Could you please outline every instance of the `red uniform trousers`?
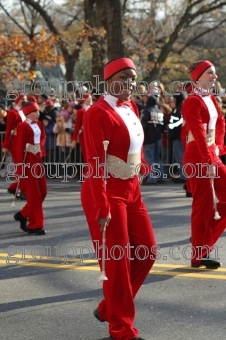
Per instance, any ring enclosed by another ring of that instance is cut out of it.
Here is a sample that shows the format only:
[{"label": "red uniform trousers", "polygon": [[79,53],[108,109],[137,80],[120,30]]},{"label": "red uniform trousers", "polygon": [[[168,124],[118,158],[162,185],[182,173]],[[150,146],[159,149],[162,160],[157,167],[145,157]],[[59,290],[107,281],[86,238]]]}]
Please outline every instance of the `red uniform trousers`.
[{"label": "red uniform trousers", "polygon": [[[17,154],[16,149],[17,151],[17,139],[15,135],[13,135],[11,136],[10,147],[10,151],[14,164],[18,163],[17,162],[16,158]],[[14,182],[13,182],[9,185],[8,190],[12,191],[17,189],[17,181],[16,181]],[[19,184],[19,188],[21,192],[21,193],[25,193],[25,188],[23,187],[23,183],[22,180]]]},{"label": "red uniform trousers", "polygon": [[[79,140],[81,153],[82,153],[83,161],[86,165],[87,161],[85,146],[85,143],[83,131],[79,134]],[[85,166],[83,168],[83,174],[87,173],[88,171],[89,173],[89,167]]]},{"label": "red uniform trousers", "polygon": [[[30,168],[26,167],[25,174],[28,178],[21,178],[21,182],[23,182],[23,186],[25,190],[25,193],[27,197],[27,201],[26,205],[22,208],[21,213],[23,217],[28,218],[28,228],[33,229],[44,228],[44,217],[42,205],[47,193],[46,177],[44,167],[41,162],[41,158],[39,155],[35,155],[29,152],[27,152],[26,160],[26,164],[30,164]],[[37,164],[37,166],[34,165]]]},{"label": "red uniform trousers", "polygon": [[[201,258],[207,254],[209,248],[211,249],[217,241],[225,229],[226,227],[226,168],[219,158],[215,156],[217,167],[217,171],[218,177],[214,177],[214,188],[217,199],[218,197],[217,209],[221,217],[219,220],[214,220],[214,203],[212,187],[210,178],[206,177],[207,166],[201,169],[201,166],[196,164],[201,162],[194,150],[192,144],[190,148],[189,142],[184,157],[184,163],[190,163],[194,166],[186,166],[186,175],[191,176],[189,179],[190,188],[193,199],[192,205],[191,224],[192,246],[192,262],[197,263],[201,263]],[[208,147],[212,155],[215,151],[215,145]]]},{"label": "red uniform trousers", "polygon": [[[116,340],[128,340],[138,336],[138,332],[134,325],[135,309],[134,302],[134,298],[153,265],[156,258],[156,243],[150,219],[146,208],[141,198],[140,189],[137,176],[133,178],[125,180],[114,178],[108,179],[107,188],[107,196],[111,211],[112,218],[106,230],[106,249],[105,256],[107,259],[105,263],[105,269],[108,280],[103,282],[104,299],[100,303],[98,309],[101,318],[109,322],[109,334]],[[86,216],[97,257],[101,268],[102,249],[99,249],[102,244],[102,234],[100,231],[100,226],[94,218],[95,212],[92,200],[89,179],[86,179],[82,185],[81,196],[82,205]]]}]

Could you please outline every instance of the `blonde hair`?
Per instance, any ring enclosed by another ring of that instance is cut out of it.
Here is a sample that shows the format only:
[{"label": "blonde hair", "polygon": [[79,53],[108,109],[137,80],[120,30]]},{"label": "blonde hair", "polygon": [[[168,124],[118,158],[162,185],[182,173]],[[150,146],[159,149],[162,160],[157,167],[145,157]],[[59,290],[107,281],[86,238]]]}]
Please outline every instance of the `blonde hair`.
[{"label": "blonde hair", "polygon": [[164,103],[163,102],[160,106],[160,110],[162,107],[164,109],[166,114],[171,114],[172,110],[172,109],[168,104]]}]

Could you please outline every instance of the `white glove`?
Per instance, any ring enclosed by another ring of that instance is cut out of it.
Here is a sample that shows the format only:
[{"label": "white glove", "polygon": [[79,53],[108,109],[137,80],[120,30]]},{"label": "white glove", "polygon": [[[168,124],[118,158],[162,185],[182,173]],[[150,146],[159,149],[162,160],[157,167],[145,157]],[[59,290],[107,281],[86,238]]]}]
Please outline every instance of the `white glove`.
[{"label": "white glove", "polygon": [[217,145],[215,149],[215,153],[218,157],[219,155],[219,147]]}]

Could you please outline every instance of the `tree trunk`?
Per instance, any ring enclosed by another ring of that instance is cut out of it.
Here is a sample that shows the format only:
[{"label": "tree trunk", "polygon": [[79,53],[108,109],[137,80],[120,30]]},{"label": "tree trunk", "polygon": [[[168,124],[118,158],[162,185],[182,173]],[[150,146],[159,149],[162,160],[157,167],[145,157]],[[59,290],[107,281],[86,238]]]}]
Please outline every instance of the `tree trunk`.
[{"label": "tree trunk", "polygon": [[108,58],[109,60],[115,58],[124,56],[123,36],[122,29],[122,12],[121,1],[119,0],[105,0],[106,23],[107,36],[108,50]]},{"label": "tree trunk", "polygon": [[65,58],[65,64],[66,70],[65,77],[68,82],[70,81],[74,81],[73,71],[75,66],[76,61],[77,61],[76,59],[71,57],[72,56],[68,56],[66,60]]},{"label": "tree trunk", "polygon": [[29,78],[31,78],[31,81],[34,81],[36,77],[36,69],[37,61],[36,59],[32,59],[31,61],[30,59],[30,66],[29,71],[30,75]]},{"label": "tree trunk", "polygon": [[[32,6],[42,17],[45,20],[46,24],[51,32],[56,35],[59,39],[58,44],[64,58],[66,71],[65,77],[68,82],[73,80],[74,69],[75,65],[79,58],[79,54],[83,43],[82,39],[78,39],[76,43],[76,46],[72,54],[69,54],[69,49],[63,40],[57,26],[55,25],[54,24],[52,18],[42,6],[37,2],[33,0],[20,0],[23,2],[28,5]],[[69,88],[71,92],[72,88],[72,87],[69,83]]]},{"label": "tree trunk", "polygon": [[[106,56],[106,37],[102,37],[99,35],[96,35],[89,37],[89,41],[92,52],[92,77],[91,82],[96,85],[96,79],[95,75],[98,76],[100,80],[103,80],[103,72],[104,60]],[[105,8],[102,0],[84,0],[85,17],[85,21],[89,26],[94,27],[100,28],[101,27],[105,27]]]}]

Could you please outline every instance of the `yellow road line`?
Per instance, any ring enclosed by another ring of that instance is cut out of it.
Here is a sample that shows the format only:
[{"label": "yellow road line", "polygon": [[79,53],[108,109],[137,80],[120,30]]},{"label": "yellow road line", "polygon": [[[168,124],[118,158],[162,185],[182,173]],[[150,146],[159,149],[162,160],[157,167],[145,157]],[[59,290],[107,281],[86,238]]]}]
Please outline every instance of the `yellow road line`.
[{"label": "yellow road line", "polygon": [[[86,269],[88,264],[98,264],[98,261],[95,259],[88,259],[86,260],[85,258],[81,260],[78,258],[71,259],[70,255],[67,256],[69,257],[60,256],[57,258],[53,256],[47,256],[39,257],[39,255],[38,254],[36,259],[33,255],[25,254],[23,258],[21,253],[19,254],[15,254],[11,257],[8,258],[11,261],[18,259],[18,264],[21,263],[21,259],[26,260],[31,260],[35,261],[31,263],[33,263],[36,261],[52,261],[51,264],[56,265],[67,265],[67,266],[74,263],[82,264],[86,265]],[[204,267],[196,268],[192,268],[188,265],[173,264],[165,263],[158,263],[158,261],[156,261],[153,267],[167,268],[180,269],[196,271],[210,271]],[[9,254],[7,253],[0,253],[0,259],[2,258],[3,256],[5,263],[0,260],[0,265],[2,263],[3,263],[7,264],[6,261],[7,258]],[[226,274],[226,268],[222,267],[217,269],[217,272],[225,272]],[[56,264],[52,263],[55,261],[59,262],[62,261],[62,263],[58,263]],[[12,262],[8,264],[10,264],[16,264]]]},{"label": "yellow road line", "polygon": [[[176,277],[183,278],[185,277],[190,278],[194,278],[199,279],[197,278],[206,279],[211,279],[226,280],[226,275],[211,274],[205,273],[198,273],[192,270],[197,268],[190,269],[192,268],[185,266],[180,266],[168,265],[168,267],[174,267],[174,269],[178,269],[182,268],[184,269],[191,270],[194,272],[182,272],[162,270],[155,270],[155,269],[150,271],[150,274],[155,275],[163,275]],[[79,265],[71,264],[57,264],[44,262],[20,261],[16,264],[17,266],[29,266],[47,268],[57,269],[61,269],[87,271],[100,271],[98,266]],[[0,264],[2,264],[7,265],[6,260],[0,260]],[[155,267],[162,266],[158,264],[153,267]],[[8,266],[13,265],[16,265],[15,264],[8,264]],[[162,267],[165,266],[163,264]],[[217,273],[219,270],[218,268]]]},{"label": "yellow road line", "polygon": [[205,279],[211,279],[226,280],[226,275],[222,275],[202,273],[193,273],[183,272],[165,271],[152,270],[151,272],[150,270],[150,274],[159,275],[164,275],[178,277],[198,278]]},{"label": "yellow road line", "polygon": [[[164,264],[156,262],[153,267],[169,268],[180,269],[196,271],[210,271],[204,267],[196,268],[195,267],[191,268],[191,266],[186,265],[170,264]],[[217,272],[225,272],[226,274],[226,268],[222,267],[217,269]]]}]

